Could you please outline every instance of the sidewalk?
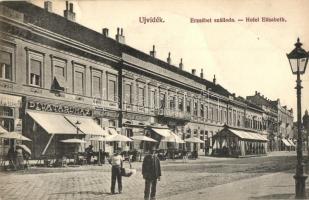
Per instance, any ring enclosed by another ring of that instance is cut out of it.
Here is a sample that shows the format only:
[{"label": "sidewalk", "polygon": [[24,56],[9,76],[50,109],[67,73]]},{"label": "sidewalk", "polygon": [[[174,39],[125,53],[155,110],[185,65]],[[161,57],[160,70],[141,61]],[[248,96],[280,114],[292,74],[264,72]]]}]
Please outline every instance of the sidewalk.
[{"label": "sidewalk", "polygon": [[[230,199],[228,200],[257,199],[295,199],[295,184],[293,176],[295,171],[287,171],[273,174],[265,175],[253,178],[247,179],[242,180],[230,183],[216,186],[197,191],[176,195],[166,198],[162,198],[168,200],[191,199],[193,196],[195,200],[202,200],[208,199],[223,200]],[[307,195],[309,198],[309,187],[307,190]]]}]

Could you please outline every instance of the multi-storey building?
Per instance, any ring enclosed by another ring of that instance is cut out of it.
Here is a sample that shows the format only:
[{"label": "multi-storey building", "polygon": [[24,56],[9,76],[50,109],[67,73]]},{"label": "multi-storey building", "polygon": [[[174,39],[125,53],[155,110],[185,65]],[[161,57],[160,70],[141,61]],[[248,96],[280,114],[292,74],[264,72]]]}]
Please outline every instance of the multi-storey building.
[{"label": "multi-storey building", "polygon": [[[191,73],[184,71],[182,59],[178,67],[171,64],[171,58],[169,54],[166,62],[156,58],[155,46],[149,55],[125,44],[125,37],[122,29],[118,29],[115,40],[108,36],[108,29],[104,28],[102,34],[89,29],[75,22],[75,15],[72,4],[67,4],[63,17],[52,12],[52,2],[45,2],[44,8],[25,2],[1,2],[0,6],[1,50],[0,90],[1,124],[9,131],[21,129],[24,134],[32,139],[32,149],[37,156],[49,146],[50,151],[54,151],[58,148],[57,141],[67,135],[71,135],[76,130],[91,134],[90,126],[94,126],[93,120],[104,129],[113,132],[117,131],[128,136],[158,133],[165,128],[169,128],[183,139],[194,136],[206,142],[199,145],[188,144],[187,147],[203,150],[205,145],[211,148],[213,143],[212,137],[221,130],[224,124],[233,127],[268,134],[265,130],[266,123],[264,119],[269,117],[269,112],[247,100],[236,96],[217,83],[215,76],[212,82],[204,79],[203,70],[198,77],[194,68]],[[46,134],[57,135],[53,137],[40,137],[42,132]],[[81,122],[80,128],[76,122]],[[126,148],[133,148],[132,144]]]},{"label": "multi-storey building", "polygon": [[[263,117],[262,126],[263,126],[262,130],[268,134],[269,146],[269,150],[280,150],[284,149],[285,144],[286,140],[285,139],[293,138],[293,109],[287,109],[287,106],[280,106],[280,100],[273,101],[256,91],[254,96],[247,96],[247,100],[259,106],[263,111]],[[292,145],[294,144],[289,144]]]}]

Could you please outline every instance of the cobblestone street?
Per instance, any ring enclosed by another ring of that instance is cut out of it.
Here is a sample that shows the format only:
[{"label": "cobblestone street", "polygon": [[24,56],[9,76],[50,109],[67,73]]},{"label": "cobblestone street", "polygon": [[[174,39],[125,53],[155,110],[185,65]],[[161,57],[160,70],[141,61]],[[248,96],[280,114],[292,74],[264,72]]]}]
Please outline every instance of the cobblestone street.
[{"label": "cobblestone street", "polygon": [[[2,172],[0,179],[0,195],[3,200],[12,199],[78,199],[142,199],[143,195],[144,183],[141,173],[141,163],[133,163],[133,167],[137,169],[138,173],[129,178],[123,178],[123,194],[110,195],[110,168],[108,165],[100,166],[90,166],[59,168],[32,168],[23,172]],[[295,152],[282,152],[278,153],[273,153],[269,156],[265,157],[257,157],[238,159],[201,157],[197,160],[190,160],[185,164],[181,160],[173,161],[166,161],[162,162],[163,177],[158,186],[158,199],[168,199],[174,196],[179,199],[187,193],[202,190],[216,186],[260,176],[293,169],[296,161]]]}]

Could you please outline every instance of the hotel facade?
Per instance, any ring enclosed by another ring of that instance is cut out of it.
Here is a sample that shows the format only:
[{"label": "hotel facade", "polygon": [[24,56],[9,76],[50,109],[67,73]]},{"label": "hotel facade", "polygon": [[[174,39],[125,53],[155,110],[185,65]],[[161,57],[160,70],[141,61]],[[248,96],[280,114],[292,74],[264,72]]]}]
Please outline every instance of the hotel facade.
[{"label": "hotel facade", "polygon": [[[194,68],[191,73],[184,70],[182,59],[177,67],[171,64],[171,55],[169,54],[166,62],[156,58],[156,51],[154,45],[149,55],[125,44],[125,37],[122,29],[118,29],[115,39],[108,36],[108,29],[104,28],[100,34],[75,22],[75,15],[72,4],[67,3],[64,12],[64,17],[53,13],[51,2],[47,1],[42,8],[27,2],[0,2],[0,9],[0,112],[0,124],[8,131],[19,131],[33,141],[29,143],[36,158],[43,153],[56,153],[59,140],[74,136],[91,135],[89,126],[97,126],[111,134],[119,133],[130,137],[134,135],[150,135],[155,134],[164,135],[164,130],[169,129],[183,139],[191,137],[197,137],[205,142],[201,144],[186,144],[188,149],[194,149],[211,154],[213,145],[212,138],[226,125],[233,128],[251,131],[265,135],[269,140],[270,150],[275,150],[273,143],[277,140],[288,135],[293,121],[293,111],[283,107],[278,103],[273,106],[267,106],[250,98],[237,97],[218,84],[215,77],[210,81],[206,80],[202,70],[198,75]],[[7,142],[2,139],[0,148],[4,155],[7,148]],[[129,144],[123,144],[125,149],[132,149],[135,145]],[[81,127],[77,126],[77,121],[81,122]],[[101,134],[99,129],[97,135]]]}]

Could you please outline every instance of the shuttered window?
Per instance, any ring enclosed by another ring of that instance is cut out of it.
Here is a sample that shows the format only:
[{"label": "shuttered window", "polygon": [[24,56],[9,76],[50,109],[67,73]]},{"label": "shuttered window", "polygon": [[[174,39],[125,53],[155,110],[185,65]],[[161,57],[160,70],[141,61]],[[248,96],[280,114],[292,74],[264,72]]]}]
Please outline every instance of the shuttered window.
[{"label": "shuttered window", "polygon": [[144,92],[144,88],[143,87],[139,87],[138,90],[138,105],[140,106],[144,106],[144,99],[145,101],[144,96],[145,96]]},{"label": "shuttered window", "polygon": [[60,66],[56,66],[55,64],[54,69],[54,78],[55,76],[57,80],[60,85],[60,86],[64,86],[65,84],[65,68]]},{"label": "shuttered window", "polygon": [[108,83],[108,100],[113,101],[117,100],[116,99],[115,95],[116,93],[116,84],[114,80],[109,80]]},{"label": "shuttered window", "polygon": [[75,94],[83,95],[84,93],[84,76],[83,72],[75,71],[75,77],[74,84],[75,82],[74,88]]},{"label": "shuttered window", "polygon": [[93,97],[96,97],[101,98],[101,78],[97,76],[93,76],[92,78],[93,84],[92,82],[93,90]]},{"label": "shuttered window", "polygon": [[0,51],[0,79],[3,79],[12,80],[12,62],[11,57],[12,57],[10,53],[2,51]]},{"label": "shuttered window", "polygon": [[32,85],[41,86],[42,72],[42,64],[41,62],[37,60],[31,59],[30,62],[30,84]]},{"label": "shuttered window", "polygon": [[124,87],[125,92],[124,90],[125,95],[125,99],[124,97],[125,103],[130,104],[132,103],[132,85],[130,84],[125,84],[125,89]]}]

